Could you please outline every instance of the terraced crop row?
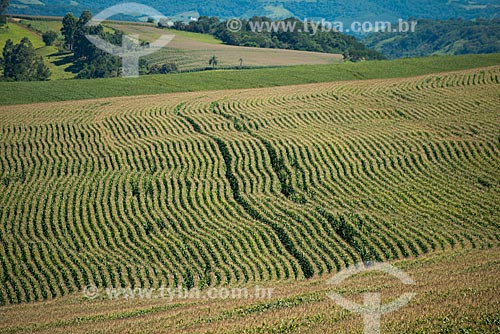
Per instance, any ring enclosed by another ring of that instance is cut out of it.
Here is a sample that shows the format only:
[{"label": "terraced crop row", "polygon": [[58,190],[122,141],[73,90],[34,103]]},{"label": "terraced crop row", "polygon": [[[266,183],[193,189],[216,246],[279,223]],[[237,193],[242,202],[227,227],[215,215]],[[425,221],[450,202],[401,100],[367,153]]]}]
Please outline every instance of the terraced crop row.
[{"label": "terraced crop row", "polygon": [[312,85],[253,90],[194,93],[19,106],[0,107],[0,305],[48,299],[82,290],[86,285],[148,287],[183,285],[188,288],[247,284],[253,282],[296,279],[331,273],[360,260],[384,260],[414,256],[453,247],[496,247],[500,240],[500,109],[500,70],[496,67],[415,78]]}]

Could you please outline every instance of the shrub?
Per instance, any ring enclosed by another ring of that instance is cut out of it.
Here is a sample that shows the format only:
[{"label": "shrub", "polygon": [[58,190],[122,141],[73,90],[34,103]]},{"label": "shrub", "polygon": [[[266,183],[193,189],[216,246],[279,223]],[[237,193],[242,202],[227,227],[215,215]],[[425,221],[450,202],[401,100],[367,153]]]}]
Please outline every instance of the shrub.
[{"label": "shrub", "polygon": [[150,67],[148,73],[151,74],[165,74],[173,72],[176,72],[178,69],[177,65],[174,63],[167,63],[165,64],[155,64]]},{"label": "shrub", "polygon": [[54,31],[50,30],[42,34],[42,38],[44,42],[47,46],[50,46],[54,44],[58,37],[58,34]]}]

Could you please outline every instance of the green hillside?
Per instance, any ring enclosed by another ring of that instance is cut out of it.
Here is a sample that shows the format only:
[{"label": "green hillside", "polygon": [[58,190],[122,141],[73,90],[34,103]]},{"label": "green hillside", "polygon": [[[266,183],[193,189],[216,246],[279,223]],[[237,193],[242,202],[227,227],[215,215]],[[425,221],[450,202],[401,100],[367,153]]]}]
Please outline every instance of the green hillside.
[{"label": "green hillside", "polygon": [[2,50],[7,40],[10,39],[15,43],[19,43],[23,37],[28,37],[35,48],[39,49],[45,46],[40,36],[18,24],[13,22],[9,22],[8,24],[0,27],[0,47]]},{"label": "green hillside", "polygon": [[[500,0],[426,0],[286,1],[222,0],[144,1],[169,16],[173,25],[137,12],[109,17],[100,25],[91,25],[92,14],[118,3],[114,0],[10,0],[9,12],[64,16],[4,16],[0,28],[0,78],[0,334],[341,334],[500,334]],[[285,22],[296,24],[298,20],[390,21],[417,15],[419,22],[415,33],[370,34],[364,42],[336,31],[304,35],[301,31],[254,34],[247,19],[269,21],[263,15],[277,19],[294,16]],[[127,78],[127,63],[141,46],[155,52],[138,59],[140,76]],[[91,34],[113,45],[118,52],[107,52],[87,35]],[[170,33],[168,46],[157,51],[151,43]],[[232,17],[243,17],[241,30],[223,21]]]},{"label": "green hillside", "polygon": [[[152,24],[140,24],[121,21],[113,21],[104,23],[103,31],[113,33],[117,31],[131,35],[138,35],[140,40],[147,42],[153,42],[163,34],[175,35],[174,40],[161,50],[141,59],[148,65],[143,68],[155,65],[174,64],[177,72],[206,70],[208,66],[208,60],[215,55],[218,61],[217,67],[221,69],[243,68],[254,68],[301,65],[329,64],[342,62],[342,55],[331,53],[310,52],[278,49],[229,46],[209,35],[175,30],[161,29]],[[27,36],[35,42],[35,47],[43,46],[40,36],[48,30],[59,32],[61,27],[61,21],[44,17],[30,18],[15,18],[11,30],[5,29],[1,36],[4,41],[11,35],[14,40],[20,40],[19,36]],[[38,53],[44,57],[53,73],[51,80],[72,78],[87,65],[87,61],[76,61],[71,53],[65,50],[64,55],[57,53],[56,47],[45,47],[40,49]],[[58,48],[62,49],[62,41],[58,39]]]},{"label": "green hillside", "polygon": [[[191,12],[196,11],[201,15],[225,18],[240,17],[249,18],[253,16],[273,16],[281,18],[286,18],[292,15],[301,19],[306,18],[324,18],[331,21],[337,20],[346,22],[370,20],[385,20],[394,21],[400,18],[406,19],[410,17],[445,19],[456,17],[471,18],[479,17],[492,18],[499,16],[500,0],[477,0],[473,2],[468,0],[424,0],[402,1],[378,0],[360,0],[347,2],[342,0],[314,1],[286,1],[222,0],[207,0],[203,1],[195,0],[173,1],[147,0],[148,5],[167,15],[173,16],[185,12]],[[77,1],[57,0],[11,0],[10,12],[20,14],[61,16],[71,11],[78,12],[89,9],[95,13],[118,3],[114,0],[81,0]]]},{"label": "green hillside", "polygon": [[246,70],[214,71],[145,76],[133,79],[125,78],[38,82],[28,82],[0,83],[0,92],[10,92],[0,95],[0,104],[15,104],[83,99],[178,92],[247,88],[278,86],[297,84],[351,80],[406,77],[441,72],[474,68],[486,66],[500,65],[500,54],[482,55],[450,56],[424,58],[404,59],[389,61],[369,61],[357,63],[346,63],[335,65],[318,65]]},{"label": "green hillside", "polygon": [[[40,34],[24,25],[17,22],[9,22],[7,25],[0,27],[0,51],[4,47],[6,40],[11,39],[14,43],[18,43],[24,37],[28,37],[36,50],[37,54],[43,57],[45,62],[48,66],[52,74],[50,80],[69,79],[74,78],[74,74],[66,70],[71,64],[64,55],[60,55],[57,48],[54,46],[46,46],[43,41]],[[36,26],[41,29],[43,29],[41,25]]]},{"label": "green hillside", "polygon": [[365,37],[362,41],[369,47],[380,52],[389,58],[414,57],[419,57],[433,55],[450,55],[469,54],[496,53],[500,52],[500,19],[490,20],[479,19],[472,21],[468,21],[460,19],[443,21],[427,19],[418,20],[415,32],[411,33],[396,33],[388,32],[372,33]]},{"label": "green hillside", "polygon": [[170,94],[0,107],[0,268],[0,305],[53,299],[81,293],[86,286],[108,287],[179,287],[205,289],[222,286],[261,285],[325,277],[359,261],[388,261],[439,252],[496,248],[500,246],[500,167],[499,66],[407,78],[383,79],[270,88]]}]

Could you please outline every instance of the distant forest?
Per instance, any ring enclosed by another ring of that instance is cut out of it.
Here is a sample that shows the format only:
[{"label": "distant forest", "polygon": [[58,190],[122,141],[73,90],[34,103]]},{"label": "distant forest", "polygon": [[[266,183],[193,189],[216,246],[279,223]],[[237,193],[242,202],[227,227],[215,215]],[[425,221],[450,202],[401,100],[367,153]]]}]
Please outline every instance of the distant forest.
[{"label": "distant forest", "polygon": [[406,57],[412,57],[434,55],[450,55],[471,54],[500,53],[500,19],[484,20],[486,19],[478,19],[471,21],[458,19],[442,21],[438,20],[420,19],[414,33],[387,33],[383,32],[371,34],[362,39],[366,46],[383,54],[390,59]]},{"label": "distant forest", "polygon": [[[235,0],[168,0],[134,0],[150,6],[168,16],[173,16],[183,12],[196,11],[203,16],[215,16],[225,19],[234,17],[247,19],[253,16],[263,16],[282,19],[290,17],[314,19],[321,18],[332,21],[339,20],[349,23],[353,21],[365,21],[384,20],[395,21],[400,18],[405,19],[411,17],[441,19],[458,18],[471,19],[480,17],[487,18],[500,18],[500,0],[411,0],[357,0],[353,1],[337,0],[296,1],[286,0],[277,1]],[[55,15],[62,16],[69,12],[80,13],[84,10],[89,10],[95,14],[104,9],[122,2],[118,0],[80,0],[76,1],[62,0],[39,0],[35,1],[21,0],[11,0],[10,13],[38,15]]]}]

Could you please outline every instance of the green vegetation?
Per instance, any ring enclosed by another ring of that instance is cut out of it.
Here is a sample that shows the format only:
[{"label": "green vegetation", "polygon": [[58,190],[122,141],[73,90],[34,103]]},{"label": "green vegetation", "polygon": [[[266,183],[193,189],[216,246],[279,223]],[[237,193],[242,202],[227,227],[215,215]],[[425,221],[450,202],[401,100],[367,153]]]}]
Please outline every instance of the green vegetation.
[{"label": "green vegetation", "polygon": [[45,63],[51,72],[50,80],[67,79],[74,78],[74,74],[68,69],[73,65],[71,60],[54,45],[52,46],[46,46],[42,39],[41,35],[34,31],[16,22],[8,22],[8,24],[0,27],[0,48],[2,50],[7,40],[10,39],[15,43],[19,43],[25,37],[29,39],[35,49],[37,54],[43,57]]},{"label": "green vegetation", "polygon": [[50,30],[42,34],[42,39],[46,45],[47,46],[52,46],[57,39],[58,38],[58,34],[54,31]]},{"label": "green vegetation", "polygon": [[163,29],[166,31],[170,33],[174,34],[179,37],[183,37],[190,40],[197,41],[202,43],[213,44],[222,44],[223,42],[215,37],[211,35],[207,34],[188,32],[190,31],[186,31],[171,29]]},{"label": "green vegetation", "polygon": [[61,35],[60,31],[62,27],[62,24],[60,20],[48,19],[36,18],[38,19],[23,19],[19,20],[19,23],[36,32],[39,34],[42,34],[49,31],[53,31],[57,33],[60,37]]},{"label": "green vegetation", "polygon": [[121,71],[120,66],[121,62],[119,58],[97,48],[86,36],[89,35],[97,36],[103,40],[112,44],[121,45],[123,34],[103,25],[87,26],[92,18],[92,14],[88,11],[83,11],[79,18],[70,13],[66,14],[62,20],[62,25],[61,32],[63,36],[65,48],[72,53],[72,59],[75,65],[75,71],[78,72],[76,79],[109,78],[121,76]]},{"label": "green vegetation", "polygon": [[[196,71],[210,69],[206,61],[215,54],[218,59],[218,69],[225,69],[243,68],[243,62],[247,68],[274,66],[287,66],[311,64],[328,64],[341,62],[342,55],[305,52],[297,52],[288,50],[236,47],[225,45],[219,40],[210,35],[167,29],[168,34],[175,34],[176,38],[169,46],[154,54],[141,59],[141,74],[156,73],[164,65],[168,67],[168,72],[173,72],[172,66],[178,71]],[[86,11],[84,17],[78,18],[71,14],[67,14],[61,21],[46,18],[18,19],[11,23],[20,32],[19,36],[28,36],[35,45],[45,38],[50,43],[54,39],[56,30],[59,32],[56,40],[46,49],[39,48],[37,52],[44,57],[53,74],[50,79],[59,79],[74,78],[76,73],[78,78],[115,77],[119,75],[119,59],[112,57],[98,50],[83,37],[84,30],[90,30],[78,22],[90,18],[90,13]],[[152,24],[141,24],[126,22],[117,22],[113,21],[92,29],[94,33],[114,44],[121,44],[122,34],[139,35],[142,43],[152,42],[166,32]],[[16,40],[15,32],[6,30],[4,34],[5,39],[9,36]],[[80,51],[74,48],[74,42],[81,44]],[[82,47],[88,49],[81,53]],[[159,72],[165,73],[165,68]]]},{"label": "green vegetation", "polygon": [[118,31],[128,35],[137,35],[142,42],[153,42],[162,35],[175,35],[174,39],[163,49],[142,59],[147,66],[157,65],[161,66],[167,63],[175,63],[179,71],[196,71],[210,69],[207,65],[207,60],[214,55],[218,56],[218,69],[233,69],[242,67],[242,59],[245,67],[257,68],[261,67],[324,64],[342,63],[342,55],[280,49],[241,47],[222,44],[211,35],[168,29],[160,29],[152,24],[138,24],[107,22],[106,25]]},{"label": "green vegetation", "polygon": [[10,21],[7,25],[0,27],[0,48],[4,49],[3,48],[5,44],[8,39],[12,40],[15,43],[19,43],[23,38],[28,37],[32,44],[34,48],[38,49],[44,47],[44,44],[40,36],[34,32],[24,28],[18,24]]},{"label": "green vegetation", "polygon": [[105,32],[103,25],[91,26],[86,25],[91,20],[92,16],[89,11],[84,11],[78,20],[73,14],[69,13],[63,18],[62,23],[63,27],[61,31],[63,35],[67,48],[73,52],[73,58],[76,66],[80,69],[77,77],[78,79],[107,78],[116,77],[120,75],[120,59],[99,49],[87,39],[86,35],[96,35],[110,43],[117,44],[121,44],[122,35],[118,33],[114,33]]},{"label": "green vegetation", "polygon": [[407,77],[441,72],[468,69],[486,66],[500,65],[500,54],[482,55],[449,56],[405,59],[389,61],[370,61],[355,63],[349,62],[337,65],[317,65],[245,70],[217,71],[190,73],[177,73],[165,75],[142,76],[135,79],[124,78],[85,80],[81,80],[20,83],[0,83],[0,92],[9,92],[9,94],[0,94],[0,104],[14,104],[83,99],[118,96],[168,93],[177,92],[279,86],[320,82],[385,78]]},{"label": "green vegetation", "polygon": [[6,9],[8,8],[9,4],[9,0],[0,0],[0,27],[4,26],[7,22],[6,16],[3,15]]},{"label": "green vegetation", "polygon": [[4,80],[13,81],[39,81],[47,80],[50,76],[50,71],[43,61],[42,57],[36,54],[32,44],[29,39],[25,37],[21,40],[19,44],[14,44],[11,40],[7,40],[3,49],[1,58],[0,59],[0,65],[3,71],[3,76]]},{"label": "green vegetation", "polygon": [[374,49],[390,58],[412,57],[416,57],[432,55],[446,55],[496,53],[500,52],[500,19],[487,20],[481,19],[477,19],[473,21],[459,20],[451,20],[443,21],[428,19],[419,20],[414,33],[401,33],[383,32],[370,34],[362,40],[367,46]]},{"label": "green vegetation", "polygon": [[[239,90],[190,93],[0,107],[0,244],[0,305],[49,300],[76,294],[83,300],[82,292],[88,284],[98,286],[105,297],[104,287],[172,287],[201,288],[281,284],[326,278],[349,265],[363,261],[390,261],[446,252],[453,254],[477,250],[491,255],[496,250],[496,266],[471,267],[490,273],[491,277],[471,276],[487,283],[487,297],[495,296],[499,288],[490,288],[499,269],[500,222],[500,149],[496,146],[500,121],[496,109],[500,80],[500,66],[414,77]],[[309,292],[300,296],[290,296],[282,301],[256,301],[245,310],[225,313],[227,317],[298,307],[327,300],[325,294]],[[479,306],[490,299],[471,291],[461,291],[462,301]],[[481,310],[498,312],[498,305],[481,305]],[[422,292],[434,288],[418,282],[414,288]],[[444,286],[455,289],[441,274],[436,276]],[[456,265],[454,275],[462,275],[465,267]],[[172,325],[189,327],[189,321]]]},{"label": "green vegetation", "polygon": [[[79,333],[138,333],[142,332],[159,333],[199,334],[216,333],[224,334],[249,333],[362,333],[362,317],[336,306],[326,295],[333,290],[353,301],[369,289],[380,292],[385,304],[387,297],[398,298],[402,293],[410,291],[416,294],[409,304],[400,310],[383,315],[381,332],[389,334],[440,333],[497,333],[500,325],[500,314],[496,301],[500,290],[496,279],[500,274],[498,263],[500,259],[498,247],[493,249],[452,250],[391,262],[395,266],[403,270],[416,281],[417,285],[409,287],[404,286],[397,280],[381,274],[356,275],[338,286],[328,285],[325,278],[315,278],[305,281],[267,283],[259,286],[274,288],[270,298],[227,299],[191,298],[158,298],[145,300],[137,296],[126,301],[109,300],[100,295],[92,300],[86,299],[79,293],[68,297],[44,302],[14,305],[0,309],[0,333],[40,333],[44,334]],[[253,296],[254,286],[246,288],[250,296]]]},{"label": "green vegetation", "polygon": [[175,72],[178,70],[177,65],[174,63],[166,63],[168,64],[157,65],[157,64],[147,67],[147,70],[148,74],[165,74]]},{"label": "green vegetation", "polygon": [[[241,30],[236,32],[229,29],[226,21],[220,22],[218,18],[214,17],[201,17],[197,20],[184,25],[182,22],[176,22],[173,27],[178,30],[213,35],[225,43],[231,45],[266,48],[285,49],[341,54],[347,59],[385,59],[380,53],[368,49],[353,37],[337,32],[331,32],[324,31],[319,27],[315,34],[311,34],[305,33],[306,29],[301,21],[294,18],[290,18],[280,22],[274,22],[270,19],[266,17],[254,17],[249,20],[241,20]],[[276,27],[280,28],[275,30],[270,27]]]},{"label": "green vegetation", "polygon": [[10,22],[6,27],[0,27],[0,44],[2,48],[8,38],[18,43],[24,37],[29,38],[35,48],[37,54],[43,57],[46,64],[52,72],[50,79],[65,79],[74,78],[76,73],[78,78],[115,77],[120,74],[119,65],[119,59],[99,50],[84,37],[86,33],[95,34],[115,44],[121,43],[121,35],[110,29],[101,26],[93,27],[84,27],[91,18],[90,12],[83,12],[79,19],[70,14],[66,15],[62,22],[40,19],[34,20],[21,20],[17,22]]},{"label": "green vegetation", "polygon": [[[60,30],[63,36],[65,45],[69,50],[72,50],[75,42],[75,35],[78,28],[82,28],[83,28],[81,24],[80,23],[80,27],[79,27],[78,18],[73,15],[72,13],[67,13],[64,17],[62,21],[62,25],[61,30]],[[84,19],[84,16],[82,16],[82,23]]]},{"label": "green vegetation", "polygon": [[[383,333],[496,333],[500,327],[499,299],[500,255],[500,119],[498,111],[500,79],[500,54],[416,58],[391,61],[365,61],[328,65],[265,68],[250,70],[220,70],[224,58],[214,52],[202,60],[214,68],[199,73],[177,73],[177,63],[152,64],[148,71],[163,74],[129,78],[0,83],[0,197],[0,333],[117,333],[132,332],[171,333],[361,333],[362,317],[336,306],[326,293],[333,290],[358,303],[365,291],[380,291],[384,305],[407,292],[416,293],[409,305],[382,318]],[[47,78],[47,69],[39,56],[49,59],[55,46],[32,47],[31,39],[42,44],[41,32],[8,23],[31,37],[22,37],[18,45],[5,40],[3,75],[15,79]],[[79,19],[68,16],[64,26],[65,45],[71,49],[81,77],[117,75],[117,63],[88,47],[82,36],[88,16],[85,12]],[[388,261],[406,272],[417,283],[410,286],[382,275],[363,274],[332,286],[326,280],[345,268],[361,261]],[[196,298],[170,294],[172,288],[195,289],[203,295],[216,288],[247,287],[252,294],[256,286],[272,289],[272,296],[241,298]],[[94,32],[118,44],[120,34],[97,27]],[[127,293],[109,298],[113,286]],[[152,292],[151,298],[137,291],[140,287]],[[169,92],[176,94],[131,96]],[[248,62],[240,55],[239,67]]]},{"label": "green vegetation", "polygon": [[[236,17],[267,16],[284,19],[294,15],[299,18],[324,18],[331,21],[337,20],[349,23],[353,21],[371,21],[384,20],[395,21],[400,18],[419,17],[430,17],[438,19],[447,19],[453,17],[462,17],[466,20],[479,17],[492,18],[498,17],[498,9],[500,4],[498,0],[423,0],[401,1],[377,0],[360,0],[347,2],[343,0],[301,1],[278,1],[232,0],[188,0],[178,1],[148,0],[147,4],[161,12],[176,16],[180,13],[196,11],[201,15],[208,15],[226,18]],[[89,10],[96,13],[117,3],[116,0],[80,0],[76,1],[60,0],[12,0],[16,7],[11,6],[10,11],[19,14],[63,16],[69,11],[78,12]],[[26,5],[25,2],[39,1],[45,5]]]}]

